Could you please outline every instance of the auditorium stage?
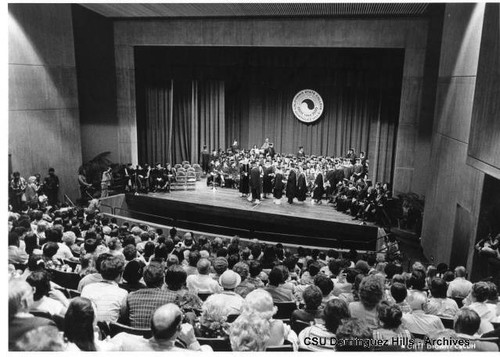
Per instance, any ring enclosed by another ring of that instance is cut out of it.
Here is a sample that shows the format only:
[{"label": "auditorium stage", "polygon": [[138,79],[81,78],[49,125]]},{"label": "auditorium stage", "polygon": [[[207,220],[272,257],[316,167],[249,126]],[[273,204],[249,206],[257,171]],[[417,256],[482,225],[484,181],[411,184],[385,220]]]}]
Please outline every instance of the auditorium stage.
[{"label": "auditorium stage", "polygon": [[289,205],[283,197],[281,206],[274,204],[272,198],[264,199],[258,204],[250,203],[246,198],[242,198],[236,189],[218,188],[215,192],[203,182],[196,182],[196,189],[188,191],[174,191],[170,193],[126,194],[126,200],[130,217],[162,224],[171,225],[182,228],[208,232],[217,234],[236,235],[247,238],[256,238],[271,241],[345,249],[376,250],[377,227],[371,224],[361,225],[359,221],[353,221],[351,216],[338,212],[330,205],[311,205],[309,198],[302,204],[296,203]]}]

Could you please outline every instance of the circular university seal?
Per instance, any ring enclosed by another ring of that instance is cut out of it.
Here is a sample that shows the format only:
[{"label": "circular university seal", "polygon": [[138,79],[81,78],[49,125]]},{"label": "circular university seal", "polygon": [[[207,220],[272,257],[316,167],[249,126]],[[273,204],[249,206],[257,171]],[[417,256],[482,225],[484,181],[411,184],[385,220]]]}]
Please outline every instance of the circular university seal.
[{"label": "circular university seal", "polygon": [[324,107],[322,98],[316,91],[308,89],[304,89],[296,94],[292,102],[292,109],[296,117],[301,121],[306,123],[310,123],[315,121],[321,116]]}]

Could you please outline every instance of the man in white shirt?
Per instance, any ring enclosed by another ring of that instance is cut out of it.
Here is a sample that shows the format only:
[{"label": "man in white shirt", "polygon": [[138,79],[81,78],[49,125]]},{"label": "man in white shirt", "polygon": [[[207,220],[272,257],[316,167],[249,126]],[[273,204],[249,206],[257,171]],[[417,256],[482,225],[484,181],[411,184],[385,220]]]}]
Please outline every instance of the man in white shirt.
[{"label": "man in white shirt", "polygon": [[186,284],[188,290],[196,294],[200,292],[203,293],[218,293],[222,291],[222,289],[218,282],[211,278],[209,274],[210,270],[210,261],[207,259],[200,259],[197,264],[197,268],[198,274],[194,275],[190,275],[187,277]]},{"label": "man in white shirt", "polygon": [[124,268],[125,262],[122,256],[108,256],[101,264],[101,271],[100,271],[103,281],[90,284],[84,287],[81,293],[81,297],[87,298],[93,301],[97,308],[96,316],[98,321],[112,322],[116,322],[120,316],[125,314],[126,307],[127,291],[119,287],[118,284],[120,282]]},{"label": "man in white shirt", "polygon": [[473,284],[470,281],[466,280],[466,270],[464,266],[459,266],[455,268],[455,274],[456,278],[448,284],[447,296],[451,298],[464,298],[470,294]]},{"label": "man in white shirt", "polygon": [[408,301],[413,313],[403,314],[402,321],[402,325],[412,333],[423,335],[431,335],[435,331],[444,330],[444,327],[439,317],[434,315],[426,314],[423,310],[425,303],[426,305],[427,300],[424,294],[413,294],[407,297]]}]

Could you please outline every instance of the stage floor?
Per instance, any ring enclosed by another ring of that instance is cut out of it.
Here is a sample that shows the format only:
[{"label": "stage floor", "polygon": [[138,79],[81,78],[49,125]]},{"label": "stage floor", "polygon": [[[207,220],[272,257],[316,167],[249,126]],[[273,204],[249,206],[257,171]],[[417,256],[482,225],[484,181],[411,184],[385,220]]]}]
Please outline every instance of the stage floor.
[{"label": "stage floor", "polygon": [[[196,190],[182,191],[173,191],[170,193],[150,193],[142,196],[152,197],[175,201],[197,204],[202,204],[217,207],[221,207],[240,210],[249,210],[249,211],[294,217],[334,222],[355,225],[360,225],[360,221],[352,219],[352,216],[335,210],[332,205],[327,204],[325,199],[321,205],[312,205],[309,196],[305,202],[300,203],[295,199],[293,204],[288,204],[286,197],[282,197],[280,205],[274,204],[272,196],[269,198],[260,200],[260,204],[251,203],[235,189],[225,188],[219,188],[215,191],[208,187],[204,181],[196,181]],[[367,226],[375,226],[368,222],[367,222]]]}]

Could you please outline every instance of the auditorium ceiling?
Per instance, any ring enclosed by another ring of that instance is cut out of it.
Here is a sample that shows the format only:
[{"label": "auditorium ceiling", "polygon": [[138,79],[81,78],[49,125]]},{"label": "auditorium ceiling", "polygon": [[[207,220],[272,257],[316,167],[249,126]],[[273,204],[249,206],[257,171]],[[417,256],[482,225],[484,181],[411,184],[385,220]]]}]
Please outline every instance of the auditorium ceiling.
[{"label": "auditorium ceiling", "polygon": [[106,17],[113,18],[156,18],[160,17],[167,18],[192,17],[282,17],[327,16],[338,17],[361,16],[388,16],[392,17],[407,16],[421,16],[427,14],[429,4],[423,3],[405,3],[400,3],[232,3],[219,4],[215,3],[154,3],[140,4],[136,3],[106,4],[87,3],[81,5]]}]

